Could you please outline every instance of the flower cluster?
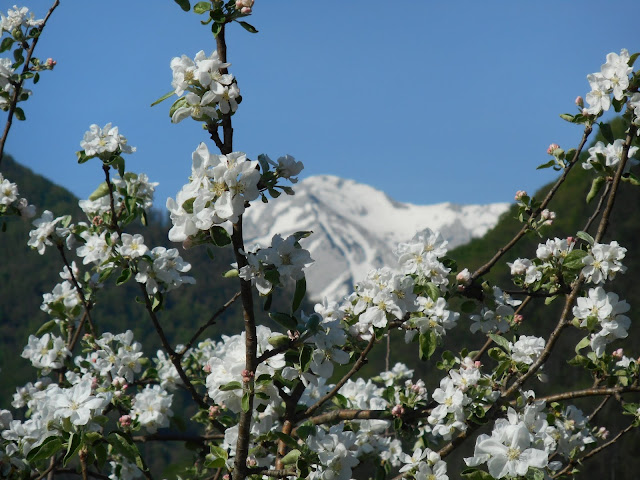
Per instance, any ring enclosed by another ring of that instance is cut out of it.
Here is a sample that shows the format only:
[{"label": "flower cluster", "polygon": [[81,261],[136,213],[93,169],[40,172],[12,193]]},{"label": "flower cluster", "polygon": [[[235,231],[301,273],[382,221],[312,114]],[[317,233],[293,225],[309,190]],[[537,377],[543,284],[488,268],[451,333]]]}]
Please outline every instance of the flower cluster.
[{"label": "flower cluster", "polygon": [[515,312],[514,308],[522,303],[520,300],[516,300],[504,293],[499,287],[493,286],[493,299],[487,299],[488,305],[483,307],[479,314],[473,314],[470,318],[473,322],[470,328],[471,332],[475,333],[479,331],[483,333],[503,333],[509,330],[510,326],[510,321],[513,321]]},{"label": "flower cluster", "polygon": [[578,325],[596,333],[591,333],[590,344],[592,349],[598,357],[602,357],[606,345],[617,339],[627,337],[627,332],[631,322],[629,318],[623,314],[630,310],[629,304],[623,300],[619,300],[618,294],[605,292],[600,286],[590,289],[587,296],[578,298],[576,304],[573,308],[573,315],[580,321]]},{"label": "flower cluster", "polygon": [[[211,122],[237,110],[240,93],[233,75],[220,72],[225,71],[231,64],[221,62],[217,50],[207,57],[204,51],[199,51],[193,60],[185,55],[173,58],[170,65],[173,73],[172,85],[177,95],[181,97],[173,105],[171,109],[172,122],[177,123],[190,116],[199,121]],[[183,98],[182,95],[187,92]]]},{"label": "flower cluster", "polygon": [[246,257],[248,264],[240,269],[239,277],[247,281],[252,281],[261,295],[269,295],[275,284],[281,283],[285,278],[290,278],[296,281],[304,277],[303,269],[308,267],[314,262],[308,250],[301,247],[295,235],[291,235],[284,239],[277,233],[272,239],[271,246],[267,248],[256,247],[253,251],[246,252]]},{"label": "flower cluster", "polygon": [[244,153],[237,152],[226,155],[211,154],[205,144],[201,143],[193,154],[192,173],[189,183],[182,188],[175,198],[168,198],[166,207],[170,212],[173,225],[169,233],[169,240],[176,242],[182,242],[201,231],[208,231],[212,226],[228,221],[235,223],[245,210],[245,203],[256,199],[259,195],[258,183],[260,179],[257,161],[249,161]]},{"label": "flower cluster", "polygon": [[[20,197],[17,184],[9,181],[0,172],[0,216],[13,214],[29,218],[35,217],[35,205],[29,205],[28,200]],[[1,75],[0,78],[0,88],[2,87],[1,82]]]},{"label": "flower cluster", "polygon": [[590,106],[586,109],[588,114],[597,115],[604,111],[610,110],[611,102],[611,92],[615,100],[621,101],[626,94],[626,90],[629,86],[629,75],[632,71],[632,67],[629,66],[630,55],[626,49],[622,49],[621,54],[609,53],[606,58],[606,63],[601,66],[601,71],[596,73],[589,74],[587,78],[591,87],[591,91],[586,96],[586,100]]},{"label": "flower cluster", "polygon": [[13,31],[17,29],[38,27],[43,23],[43,19],[35,19],[34,13],[29,11],[27,7],[18,8],[15,4],[12,10],[11,7],[7,12],[7,17],[0,12],[0,33],[5,32],[12,34]]},{"label": "flower cluster", "polygon": [[85,132],[83,139],[80,144],[87,159],[97,156],[106,161],[114,155],[118,155],[122,153],[129,154],[135,152],[136,148],[128,145],[127,140],[123,135],[119,134],[118,127],[112,127],[111,123],[107,123],[102,129],[96,124],[92,124],[89,131]]},{"label": "flower cluster", "polygon": [[532,260],[525,258],[518,258],[513,262],[508,264],[512,275],[516,284],[535,291],[542,288],[554,291],[560,286],[558,282],[563,276],[565,264],[565,260],[573,250],[575,245],[575,239],[571,237],[561,239],[556,237],[538,245],[536,252],[536,259]]},{"label": "flower cluster", "polygon": [[585,276],[587,282],[597,284],[603,283],[607,280],[611,280],[615,277],[617,273],[625,273],[626,268],[620,261],[625,257],[627,249],[619,245],[617,241],[612,241],[609,245],[605,244],[595,243],[590,249],[589,253],[583,257],[582,262],[585,266],[580,273]]},{"label": "flower cluster", "polygon": [[[604,171],[610,174],[613,174],[613,168],[617,166],[622,158],[624,143],[624,139],[616,139],[614,143],[605,145],[603,142],[599,141],[592,147],[588,150],[590,155],[585,162],[582,163],[582,167],[587,170],[595,168],[600,171]],[[638,160],[632,158],[638,150],[638,146],[631,146],[628,151],[628,156],[629,160],[625,166],[625,172],[628,172],[631,167],[640,163]]]},{"label": "flower cluster", "polygon": [[[206,384],[210,397],[216,404],[225,406],[233,412],[240,412],[243,393],[241,386],[243,379],[243,372],[245,368],[245,332],[240,335],[229,336],[222,335],[222,341],[217,343],[214,348],[209,351],[210,357],[206,362],[206,370],[208,374],[206,378]],[[283,354],[278,354],[261,363],[255,373],[256,382],[255,391],[261,393],[256,398],[257,404],[267,404],[270,399],[278,398],[278,393],[271,379],[277,369],[282,369],[285,365]],[[269,338],[273,336],[273,332],[266,326],[257,326],[257,332],[258,356],[271,348]],[[260,378],[263,374],[268,380],[264,381]]]}]

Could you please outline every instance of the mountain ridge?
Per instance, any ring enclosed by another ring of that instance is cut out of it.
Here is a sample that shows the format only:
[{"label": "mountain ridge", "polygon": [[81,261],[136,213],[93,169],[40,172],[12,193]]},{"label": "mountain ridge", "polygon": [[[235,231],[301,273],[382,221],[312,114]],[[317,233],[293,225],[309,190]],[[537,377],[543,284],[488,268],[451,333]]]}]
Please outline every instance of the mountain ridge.
[{"label": "mountain ridge", "polygon": [[327,297],[336,300],[349,293],[355,283],[364,277],[370,269],[395,264],[395,249],[398,243],[409,241],[415,234],[428,228],[441,232],[451,248],[467,243],[473,238],[481,236],[498,222],[499,216],[510,208],[508,203],[496,203],[485,205],[462,205],[449,202],[427,205],[417,205],[396,201],[387,194],[368,185],[331,175],[321,175],[306,178],[293,186],[296,195],[279,197],[270,201],[271,205],[255,204],[246,210],[244,230],[247,242],[268,246],[274,234],[288,235],[296,231],[307,230],[315,232],[301,243],[308,249],[316,262],[306,270],[308,295],[317,300]]}]

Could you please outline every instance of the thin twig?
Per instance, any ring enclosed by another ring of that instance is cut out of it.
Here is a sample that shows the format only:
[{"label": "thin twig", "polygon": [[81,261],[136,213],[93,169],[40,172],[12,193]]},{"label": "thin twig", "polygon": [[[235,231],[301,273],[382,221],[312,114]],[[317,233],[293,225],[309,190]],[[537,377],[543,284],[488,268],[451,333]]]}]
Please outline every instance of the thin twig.
[{"label": "thin twig", "polygon": [[240,296],[241,292],[239,291],[217,311],[211,317],[206,324],[202,325],[185,346],[181,351],[176,354],[180,357],[183,357],[188,350],[192,347],[194,343],[201,334],[210,326],[214,325],[216,320],[221,314],[225,312],[227,308],[233,304]]},{"label": "thin twig", "polygon": [[[7,121],[2,138],[0,140],[0,165],[2,161],[5,146],[11,127],[14,114],[17,107],[18,100],[24,83],[24,79],[21,79],[14,87],[13,97],[10,101]],[[27,73],[30,69],[29,65],[36,45],[39,39],[40,35],[52,13],[59,5],[59,0],[56,0],[50,8],[42,23],[38,28],[38,34],[33,39],[30,47],[27,51],[27,54],[24,63],[22,74]]]},{"label": "thin twig", "polygon": [[307,409],[304,413],[297,418],[298,421],[309,417],[327,401],[334,397],[346,382],[367,362],[366,357],[376,342],[375,334],[371,334],[371,338],[368,344],[362,352],[356,362],[351,369],[335,386],[332,390]]},{"label": "thin twig", "polygon": [[[480,359],[486,352],[493,343],[493,340],[489,337],[485,343],[478,352],[473,356],[473,361],[481,360]],[[515,311],[513,315],[519,314],[532,299],[533,297],[529,294],[522,302]]]},{"label": "thin twig", "polygon": [[584,455],[578,459],[572,459],[563,469],[552,476],[553,479],[558,478],[570,471],[575,465],[584,461],[594,456],[615,443],[624,435],[632,430],[636,428],[633,423],[621,431],[613,438],[609,441],[592,450]]},{"label": "thin twig", "polygon": [[[555,195],[560,186],[563,184],[572,168],[576,163],[587,140],[592,131],[592,127],[588,124],[585,128],[582,139],[573,157],[569,163],[564,169],[563,173],[548,193],[540,205],[531,215],[530,220],[534,219],[544,210]],[[472,282],[490,271],[491,269],[505,253],[511,249],[530,229],[529,223],[526,223],[521,229],[504,247],[500,248],[497,252],[489,261],[474,272],[471,277]]]},{"label": "thin twig", "polygon": [[605,189],[602,194],[600,198],[597,206],[593,213],[585,225],[582,230],[583,231],[588,233],[590,226],[600,213],[602,208],[604,204],[604,201],[607,197],[609,193],[611,186],[611,182],[607,181],[606,184]]}]

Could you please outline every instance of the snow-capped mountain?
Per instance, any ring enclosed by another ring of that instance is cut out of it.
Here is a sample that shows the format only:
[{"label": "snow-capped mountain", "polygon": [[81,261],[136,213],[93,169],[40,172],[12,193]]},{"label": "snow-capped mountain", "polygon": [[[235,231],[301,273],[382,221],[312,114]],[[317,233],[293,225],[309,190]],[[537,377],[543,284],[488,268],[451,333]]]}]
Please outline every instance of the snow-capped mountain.
[{"label": "snow-capped mountain", "polygon": [[508,209],[509,203],[499,203],[484,205],[459,205],[448,203],[429,205],[416,205],[394,201],[384,193],[369,186],[334,176],[317,176],[307,178],[294,186],[295,196],[282,195],[266,204],[255,202],[245,213],[244,231],[248,246],[255,243],[268,247],[274,234],[279,233],[284,237],[296,231],[311,230],[314,234],[300,242],[310,253],[315,262],[306,272],[308,294],[315,300],[324,298],[338,300],[351,291],[355,283],[361,280],[370,269],[385,265],[393,266],[397,263],[394,251],[398,243],[410,240],[414,234],[427,228],[438,230],[449,243],[450,248],[466,243],[473,237],[479,237],[496,224],[500,215]]}]

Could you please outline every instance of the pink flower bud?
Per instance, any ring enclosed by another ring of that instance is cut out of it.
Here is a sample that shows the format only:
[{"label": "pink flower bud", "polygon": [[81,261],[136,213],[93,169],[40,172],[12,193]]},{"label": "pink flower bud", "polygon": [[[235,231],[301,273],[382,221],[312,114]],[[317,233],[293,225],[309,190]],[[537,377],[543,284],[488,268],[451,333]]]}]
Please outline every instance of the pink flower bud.
[{"label": "pink flower bud", "polygon": [[420,385],[414,384],[412,385],[411,386],[411,390],[415,393],[421,393],[419,392],[423,389],[419,386]]},{"label": "pink flower bud", "polygon": [[243,382],[246,383],[250,382],[253,377],[254,379],[255,373],[250,371],[246,369],[242,371]]},{"label": "pink flower bud", "polygon": [[576,242],[576,239],[574,237],[570,236],[568,237],[567,238],[567,243],[570,245]]},{"label": "pink flower bud", "polygon": [[209,418],[213,419],[213,418],[217,417],[220,412],[220,407],[218,406],[210,406],[209,408],[209,412],[208,414]]},{"label": "pink flower bud", "polygon": [[616,350],[612,353],[612,356],[615,358],[622,358],[623,356],[623,350],[624,349],[620,348]]},{"label": "pink flower bud", "polygon": [[471,278],[471,274],[467,268],[464,269],[457,274],[456,278],[458,282],[465,285],[469,282]]},{"label": "pink flower bud", "polygon": [[527,192],[523,190],[520,190],[516,192],[515,197],[514,197],[516,201],[520,201],[524,196],[527,196]]},{"label": "pink flower bud", "polygon": [[596,432],[596,436],[604,440],[607,439],[610,433],[605,427],[600,427],[597,433]]},{"label": "pink flower bud", "polygon": [[541,213],[541,218],[545,220],[552,220],[556,218],[556,214],[548,209],[544,209]]},{"label": "pink flower bud", "polygon": [[132,417],[129,415],[123,415],[119,418],[119,422],[122,427],[127,427],[131,425],[132,421]]},{"label": "pink flower bud", "polygon": [[254,458],[256,457],[248,457],[247,460],[247,466],[251,467],[255,467],[257,464],[257,460]]},{"label": "pink flower bud", "polygon": [[403,415],[405,411],[402,405],[398,404],[392,408],[392,412],[391,412],[394,417],[400,417]]},{"label": "pink flower bud", "polygon": [[551,144],[550,144],[547,150],[547,152],[549,155],[553,155],[553,153],[555,150],[560,148],[558,144],[553,143]]},{"label": "pink flower bud", "polygon": [[203,369],[206,373],[210,373],[211,371],[211,366],[209,364],[205,364],[203,368]]},{"label": "pink flower bud", "polygon": [[51,58],[48,58],[46,61],[46,66],[52,69],[57,63],[56,61]]},{"label": "pink flower bud", "polygon": [[95,215],[92,220],[92,224],[95,226],[99,226],[103,224],[103,220],[102,217]]},{"label": "pink flower bud", "polygon": [[575,104],[580,108],[583,108],[584,104],[583,98],[581,96],[577,96],[575,100]]},{"label": "pink flower bud", "polygon": [[513,318],[513,323],[517,325],[521,324],[523,320],[523,316],[519,314],[515,314]]},{"label": "pink flower bud", "polygon": [[478,361],[478,360],[474,362],[474,366],[477,368],[480,368],[482,365],[481,361]]},{"label": "pink flower bud", "polygon": [[93,389],[97,388],[98,384],[98,379],[95,377],[92,378],[91,389]]}]

